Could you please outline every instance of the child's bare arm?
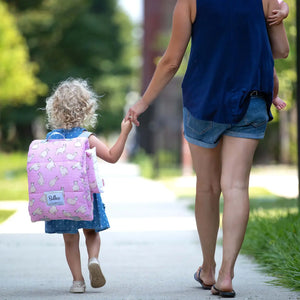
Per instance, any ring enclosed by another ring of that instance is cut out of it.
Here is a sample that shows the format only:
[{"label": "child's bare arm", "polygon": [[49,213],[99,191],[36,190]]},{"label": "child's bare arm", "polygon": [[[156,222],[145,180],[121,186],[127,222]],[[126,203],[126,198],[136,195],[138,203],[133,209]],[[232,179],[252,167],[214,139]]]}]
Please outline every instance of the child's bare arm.
[{"label": "child's bare arm", "polygon": [[289,8],[288,4],[283,1],[279,0],[278,1],[280,8],[272,11],[272,15],[268,16],[267,21],[269,26],[276,25],[280,24],[283,20],[284,19],[288,16],[289,12]]},{"label": "child's bare arm", "polygon": [[97,156],[106,161],[110,163],[115,163],[118,161],[124,150],[125,144],[127,140],[128,136],[129,133],[132,127],[132,125],[130,121],[126,121],[126,123],[123,119],[121,126],[121,132],[115,144],[110,148],[108,147],[95,136],[93,135],[92,134],[89,138],[90,148],[96,147],[96,152]]}]

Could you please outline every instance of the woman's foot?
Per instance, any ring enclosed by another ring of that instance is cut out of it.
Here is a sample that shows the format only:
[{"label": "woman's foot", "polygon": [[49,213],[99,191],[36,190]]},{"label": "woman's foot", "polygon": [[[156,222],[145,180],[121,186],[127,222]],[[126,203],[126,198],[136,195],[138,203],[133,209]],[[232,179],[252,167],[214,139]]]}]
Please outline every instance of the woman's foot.
[{"label": "woman's foot", "polygon": [[214,285],[213,284],[211,291],[213,295],[217,295],[224,298],[234,298],[236,294],[234,290],[230,291],[231,292],[221,290],[219,289]]},{"label": "woman's foot", "polygon": [[203,289],[207,290],[212,288],[212,287],[215,282],[214,275],[212,275],[212,272],[210,275],[206,272],[205,271],[202,267],[199,267],[197,271],[194,275],[194,279],[200,283]]},{"label": "woman's foot", "polygon": [[217,281],[212,287],[211,289],[211,293],[214,295],[218,295],[222,297],[225,297],[230,298],[235,297],[235,293],[236,294],[232,287],[232,282],[233,276],[232,276],[229,274],[223,274],[221,270],[219,273],[219,275]]}]

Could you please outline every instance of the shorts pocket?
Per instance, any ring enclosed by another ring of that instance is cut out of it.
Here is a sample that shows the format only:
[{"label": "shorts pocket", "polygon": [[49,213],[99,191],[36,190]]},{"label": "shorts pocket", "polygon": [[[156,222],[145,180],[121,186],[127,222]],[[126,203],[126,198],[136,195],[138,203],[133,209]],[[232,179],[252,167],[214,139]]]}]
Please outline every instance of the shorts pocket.
[{"label": "shorts pocket", "polygon": [[186,129],[187,129],[192,133],[195,135],[200,136],[204,134],[210,130],[213,126],[213,122],[211,121],[209,121],[199,120],[195,118],[187,111],[186,120]]},{"label": "shorts pocket", "polygon": [[264,120],[260,122],[259,121],[253,122],[252,121],[251,125],[257,128],[263,126],[265,126],[267,124],[267,120]]}]

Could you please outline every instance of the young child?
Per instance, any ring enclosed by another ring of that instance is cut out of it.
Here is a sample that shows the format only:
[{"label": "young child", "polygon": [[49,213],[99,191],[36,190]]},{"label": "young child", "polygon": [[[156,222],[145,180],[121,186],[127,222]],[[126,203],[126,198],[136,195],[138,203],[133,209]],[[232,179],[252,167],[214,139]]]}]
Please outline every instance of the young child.
[{"label": "young child", "polygon": [[[271,26],[277,25],[281,22],[287,17],[289,13],[289,9],[288,5],[284,1],[278,0],[280,3],[280,9],[278,10],[273,10],[273,14],[267,18],[268,25]],[[273,101],[272,101],[274,105],[278,110],[282,110],[286,107],[286,103],[278,96],[279,86],[279,81],[276,72],[275,67],[274,70],[274,82],[273,97]]]},{"label": "young child", "polygon": [[[73,277],[73,283],[70,289],[70,293],[84,293],[86,287],[81,268],[81,264],[79,244],[79,236],[78,229],[82,228],[85,236],[86,244],[88,255],[88,266],[91,284],[92,288],[98,288],[103,286],[106,282],[105,278],[102,273],[98,259],[100,248],[100,237],[99,232],[109,227],[104,205],[99,194],[93,194],[94,208],[94,217],[93,221],[81,221],[63,220],[45,221],[45,233],[59,233],[63,234],[66,258]],[[46,109],[48,120],[48,128],[54,129],[47,134],[47,139],[52,133],[53,138],[62,138],[57,134],[53,134],[54,131],[60,133],[67,138],[72,138],[77,137],[83,132],[87,130],[83,127],[90,126],[95,126],[97,119],[96,111],[98,107],[96,94],[91,90],[86,81],[79,79],[69,79],[59,84],[54,92],[46,101]],[[121,133],[115,144],[110,149],[94,135],[88,132],[90,147],[96,147],[97,156],[106,161],[112,163],[117,162],[123,151],[129,133],[132,127],[131,122],[123,120],[121,124]]]}]

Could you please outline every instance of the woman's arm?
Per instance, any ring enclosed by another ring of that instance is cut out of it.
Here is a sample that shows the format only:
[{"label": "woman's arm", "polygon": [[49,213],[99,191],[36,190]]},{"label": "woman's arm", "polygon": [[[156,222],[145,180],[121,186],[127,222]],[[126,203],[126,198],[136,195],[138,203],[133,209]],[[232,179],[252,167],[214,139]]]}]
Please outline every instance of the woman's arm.
[{"label": "woman's arm", "polygon": [[177,0],[173,15],[173,21],[171,38],[168,46],[163,56],[160,60],[157,66],[151,81],[142,98],[133,106],[129,110],[126,116],[126,121],[130,118],[135,125],[139,126],[139,123],[137,119],[139,115],[145,111],[163,89],[175,75],[180,65],[190,39],[193,19],[193,9],[192,5],[196,2],[193,0]]},{"label": "woman's arm", "polygon": [[[280,24],[273,25],[271,26],[267,24],[267,27],[271,46],[273,55],[274,59],[285,58],[288,56],[289,52],[289,45],[286,33],[283,22],[278,23]],[[278,1],[279,0],[263,0],[264,10],[266,21],[268,17],[268,16],[272,15],[272,11],[280,9],[280,5]]]}]

